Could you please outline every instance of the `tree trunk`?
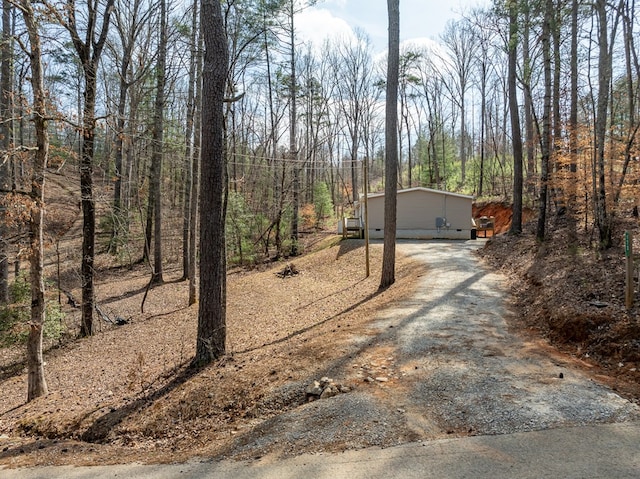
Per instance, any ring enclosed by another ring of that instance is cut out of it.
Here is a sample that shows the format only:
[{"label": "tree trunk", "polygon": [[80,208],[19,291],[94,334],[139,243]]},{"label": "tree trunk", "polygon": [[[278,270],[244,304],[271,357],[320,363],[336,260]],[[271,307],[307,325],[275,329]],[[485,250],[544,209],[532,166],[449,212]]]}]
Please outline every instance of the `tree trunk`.
[{"label": "tree trunk", "polygon": [[[13,122],[12,101],[13,97],[11,31],[11,3],[7,0],[3,0],[2,25],[2,34],[0,76],[0,119],[0,152],[7,157],[0,164],[0,188],[3,195],[11,191],[12,181],[11,166],[13,162],[11,153],[13,132]],[[4,220],[0,217],[0,304],[9,304],[9,260],[8,256],[9,246],[6,239],[7,231]],[[1,207],[0,213],[4,213],[4,207]]]},{"label": "tree trunk", "polygon": [[43,227],[44,223],[44,196],[45,172],[48,156],[49,140],[47,126],[47,105],[40,38],[34,12],[30,0],[21,0],[21,9],[29,37],[30,49],[31,81],[34,99],[33,118],[35,128],[37,148],[35,154],[32,182],[31,198],[33,202],[30,218],[30,262],[31,308],[30,326],[27,347],[28,390],[27,402],[48,393],[44,372],[44,364],[42,350],[42,340],[45,317],[44,253]]},{"label": "tree trunk", "polygon": [[200,296],[196,353],[193,364],[198,365],[207,364],[225,354],[226,327],[225,236],[224,226],[225,222],[224,199],[225,183],[223,99],[228,67],[228,53],[220,3],[216,0],[203,0],[201,18],[203,28],[205,49],[203,78],[202,137],[202,156],[201,201],[207,214],[201,216],[200,227]]},{"label": "tree trunk", "polygon": [[[407,180],[408,188],[411,188],[413,184],[412,173],[413,162],[412,153],[412,147],[411,132],[409,122],[409,109],[407,105],[404,117],[405,126],[407,131],[407,141],[408,145],[407,152],[407,169],[408,175]],[[464,166],[463,169],[464,172]]]},{"label": "tree trunk", "polygon": [[633,29],[635,17],[635,2],[626,2],[623,24],[627,90],[627,132],[628,130],[624,154],[624,162],[621,174],[614,195],[614,204],[618,205],[622,191],[632,158],[638,135],[639,126],[636,121],[636,92],[637,86],[633,80],[640,81],[640,67],[637,62],[637,54],[635,50]]},{"label": "tree trunk", "polygon": [[[165,98],[167,35],[166,0],[160,0],[160,23],[161,27],[158,51],[156,78],[156,93],[154,109],[153,144],[151,159],[150,180],[150,185],[153,185],[149,193],[149,210],[153,209],[153,238],[154,242],[153,257],[153,270],[151,284],[161,284],[163,280],[162,249],[162,192],[161,185],[164,142],[164,110]],[[153,193],[154,199],[150,198]]]},{"label": "tree trunk", "polygon": [[123,179],[127,177],[127,166],[125,160],[125,142],[127,122],[126,117],[126,111],[130,88],[139,78],[131,78],[131,70],[133,50],[136,44],[141,27],[147,20],[147,15],[140,13],[142,0],[134,0],[130,9],[115,12],[114,24],[120,39],[122,51],[122,57],[119,69],[119,94],[117,108],[116,128],[114,137],[115,153],[115,159],[113,207],[113,221],[109,251],[113,254],[117,254],[118,250],[126,241],[126,237],[129,231],[129,214],[124,196]]},{"label": "tree trunk", "polygon": [[567,199],[568,239],[568,245],[571,249],[577,242],[577,236],[575,212],[575,207],[577,199],[577,175],[578,143],[578,50],[578,0],[572,0],[571,11],[571,35],[570,68],[570,109],[568,131],[569,129],[569,175],[567,183]]},{"label": "tree trunk", "polygon": [[544,241],[546,230],[546,218],[548,194],[549,164],[550,160],[551,138],[551,112],[552,90],[551,51],[551,20],[553,9],[553,0],[545,0],[545,7],[542,32],[543,65],[544,75],[544,97],[541,146],[541,168],[538,221],[536,232],[536,236],[539,241]]},{"label": "tree trunk", "polygon": [[293,171],[293,183],[292,187],[293,191],[292,219],[291,230],[291,255],[295,257],[298,253],[299,231],[299,208],[300,186],[299,171],[296,133],[297,125],[296,97],[297,93],[297,80],[295,58],[295,37],[294,14],[294,0],[290,0],[289,24],[290,44],[290,83],[289,87],[290,101],[289,150],[289,155],[292,163]]},{"label": "tree trunk", "polygon": [[480,114],[481,116],[480,137],[481,135],[480,144],[480,159],[479,176],[478,197],[482,197],[483,194],[485,169],[485,158],[486,120],[487,109],[486,105],[487,83],[487,60],[483,56],[481,78],[481,110]]},{"label": "tree trunk", "polygon": [[386,91],[385,130],[385,153],[386,157],[385,170],[384,236],[383,259],[380,289],[386,289],[395,282],[395,261],[397,210],[396,206],[397,200],[398,168],[398,118],[397,109],[399,70],[399,0],[387,0],[389,25],[387,78]]},{"label": "tree trunk", "polygon": [[95,201],[93,195],[93,165],[95,124],[94,119],[96,88],[96,72],[93,65],[85,65],[85,72],[86,83],[84,97],[83,120],[83,130],[81,165],[80,179],[81,185],[81,202],[83,217],[83,235],[81,268],[82,290],[82,315],[80,336],[90,336],[94,334],[93,312],[95,299],[94,294],[94,271],[95,247]]},{"label": "tree trunk", "polygon": [[403,136],[402,132],[404,127],[404,123],[402,120],[403,113],[405,108],[405,96],[406,88],[405,79],[406,75],[404,71],[400,69],[400,59],[399,61],[398,97],[400,108],[399,114],[400,120],[396,122],[397,128],[398,148],[397,163],[396,167],[397,171],[397,184],[400,189],[404,189],[403,172],[403,159],[404,155],[403,150],[403,144],[402,140]]},{"label": "tree trunk", "polygon": [[[534,133],[533,104],[530,93],[524,95],[524,114],[526,147],[527,169],[526,177],[527,179],[527,190],[531,198],[535,193],[535,181],[534,177],[536,168]],[[523,59],[525,75],[523,80],[528,90],[530,88],[531,76],[530,32],[530,25],[531,21],[530,8],[532,7],[526,6],[525,11],[523,38]]]},{"label": "tree trunk", "polygon": [[[336,113],[341,119],[350,142],[349,148],[350,160],[351,191],[350,199],[354,204],[358,201],[360,192],[358,155],[361,143],[367,143],[365,138],[366,106],[371,99],[370,95],[371,75],[372,68],[368,48],[370,44],[368,39],[361,33],[356,32],[356,40],[339,40],[334,47],[336,53],[328,55],[331,67],[333,71],[332,79],[334,84],[337,107]],[[320,114],[318,118],[319,122],[325,121]]]},{"label": "tree trunk", "polygon": [[191,47],[191,53],[189,67],[189,75],[188,79],[189,83],[187,97],[185,143],[186,145],[184,167],[186,174],[184,184],[183,225],[183,273],[182,280],[188,280],[195,272],[190,269],[190,230],[196,228],[191,223],[191,203],[196,200],[193,197],[194,182],[193,175],[193,161],[194,147],[193,136],[195,109],[194,103],[195,99],[195,90],[198,43],[199,37],[197,33],[199,28],[198,17],[199,10],[198,7],[199,3],[198,0],[194,0],[192,7],[192,18],[190,43]]},{"label": "tree trunk", "polygon": [[[98,16],[96,8],[90,8],[83,42],[77,29],[75,0],[68,0],[64,12],[52,11],[69,32],[83,71],[85,88],[83,95],[83,112],[80,173],[81,201],[83,216],[83,235],[81,269],[82,293],[82,311],[80,336],[88,336],[94,333],[93,313],[94,305],[95,214],[95,200],[93,194],[93,165],[95,130],[95,108],[97,88],[97,71],[100,57],[106,42],[114,0],[106,0],[102,17],[102,22],[98,23]],[[95,32],[100,23],[100,32]]]},{"label": "tree trunk", "polygon": [[116,122],[115,155],[115,173],[113,208],[113,222],[109,251],[116,255],[122,240],[121,235],[123,228],[122,190],[124,135],[126,102],[128,85],[126,79],[126,72],[128,69],[128,63],[123,60],[123,65],[121,69],[120,88],[118,105],[117,109],[118,115]]},{"label": "tree trunk", "polygon": [[351,173],[352,195],[352,200],[354,204],[358,201],[359,197],[358,174],[358,161],[357,157],[358,151],[358,145],[359,141],[358,136],[358,131],[359,125],[356,124],[352,127],[351,140],[351,148],[350,157]]},{"label": "tree trunk", "polygon": [[201,21],[198,27],[199,31],[197,44],[196,65],[196,81],[194,121],[194,147],[192,155],[192,179],[190,217],[189,252],[189,296],[188,303],[190,306],[196,303],[197,299],[196,288],[196,278],[197,274],[196,267],[197,250],[198,214],[200,198],[199,195],[201,155],[202,121],[202,116],[203,100],[202,96],[203,56],[203,27]]},{"label": "tree trunk", "polygon": [[[553,43],[553,77],[552,100],[552,130],[551,149],[554,159],[553,163],[554,165],[553,171],[557,180],[562,178],[561,173],[567,171],[568,165],[562,164],[560,155],[562,130],[563,129],[560,104],[561,100],[561,44],[560,31],[561,27],[560,8],[559,2],[553,8],[551,35]],[[553,197],[556,205],[556,213],[560,216],[566,214],[566,207],[567,199],[565,196],[565,181],[554,181]]]},{"label": "tree trunk", "polygon": [[466,164],[467,160],[466,139],[467,132],[466,129],[466,113],[465,92],[465,88],[464,83],[461,87],[460,106],[461,117],[460,144],[461,175],[461,186],[464,187],[466,180]]},{"label": "tree trunk", "polygon": [[595,126],[595,161],[597,176],[596,211],[596,226],[599,232],[600,246],[607,249],[611,244],[611,229],[607,211],[606,196],[605,145],[607,125],[607,112],[609,100],[609,90],[612,72],[608,38],[607,4],[606,0],[596,0],[595,5],[599,26],[598,42],[599,46],[598,81],[598,93]]},{"label": "tree trunk", "polygon": [[510,29],[508,58],[508,84],[509,106],[511,122],[514,171],[513,194],[513,210],[512,223],[510,229],[510,234],[519,235],[522,231],[523,176],[523,152],[516,84],[517,63],[518,8],[515,0],[510,0],[509,5],[509,25]]},{"label": "tree trunk", "polygon": [[[271,68],[271,58],[267,33],[269,32],[266,11],[263,17],[264,35],[264,41],[263,46],[264,50],[267,82],[267,91],[268,101],[267,108],[269,112],[269,138],[270,150],[267,155],[270,159],[269,163],[272,165],[272,193],[270,213],[271,213],[271,223],[274,227],[275,232],[274,239],[276,250],[275,258],[280,258],[282,251],[282,243],[280,233],[280,221],[282,214],[282,208],[284,191],[281,187],[280,176],[280,172],[277,165],[278,149],[278,122],[275,110],[274,92]],[[267,237],[265,254],[268,254],[269,244],[269,240]]]}]

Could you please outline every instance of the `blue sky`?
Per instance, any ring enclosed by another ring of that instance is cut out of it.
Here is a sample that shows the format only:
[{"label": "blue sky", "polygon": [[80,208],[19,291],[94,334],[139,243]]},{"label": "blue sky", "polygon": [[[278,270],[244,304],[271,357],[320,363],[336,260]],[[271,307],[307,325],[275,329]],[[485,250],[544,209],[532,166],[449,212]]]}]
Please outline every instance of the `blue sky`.
[{"label": "blue sky", "polygon": [[[302,13],[297,20],[297,29],[302,37],[321,43],[321,39],[329,35],[348,35],[351,29],[358,28],[367,33],[373,44],[376,52],[382,52],[387,46],[387,3],[383,0],[319,0],[316,6]],[[490,5],[490,0],[400,0],[400,15],[401,41],[422,38],[437,39],[449,19],[459,18],[459,13],[473,7]]]}]

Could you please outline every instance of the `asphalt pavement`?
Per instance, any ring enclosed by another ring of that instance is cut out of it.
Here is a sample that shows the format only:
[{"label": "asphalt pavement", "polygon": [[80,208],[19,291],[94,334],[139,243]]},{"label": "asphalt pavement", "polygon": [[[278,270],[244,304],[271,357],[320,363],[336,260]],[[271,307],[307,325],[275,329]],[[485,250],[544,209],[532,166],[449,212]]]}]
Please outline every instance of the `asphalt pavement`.
[{"label": "asphalt pavement", "polygon": [[172,465],[141,465],[137,464],[91,467],[49,467],[25,469],[0,469],[1,479],[91,479],[124,478],[149,479],[209,479],[291,479],[298,478],[321,479],[413,479],[459,478],[478,479],[539,479],[543,478],[584,479],[636,479],[640,477],[640,422],[628,423],[566,428],[493,436],[480,436],[430,441],[383,449],[374,448],[335,454],[304,455],[276,462],[242,462],[224,461],[215,463],[206,460]]}]

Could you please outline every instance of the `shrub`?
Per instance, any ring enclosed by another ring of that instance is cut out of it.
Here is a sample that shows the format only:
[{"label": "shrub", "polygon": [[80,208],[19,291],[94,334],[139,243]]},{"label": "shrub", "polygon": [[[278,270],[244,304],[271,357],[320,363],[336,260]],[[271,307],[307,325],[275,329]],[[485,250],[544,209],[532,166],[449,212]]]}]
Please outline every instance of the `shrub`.
[{"label": "shrub", "polygon": [[23,271],[17,277],[14,282],[9,285],[9,289],[11,298],[14,303],[19,303],[21,304],[30,302],[30,296],[31,292],[30,288],[30,284],[27,278],[27,273]]},{"label": "shrub", "polygon": [[331,195],[328,186],[324,181],[315,185],[314,190],[314,204],[316,219],[316,227],[319,228],[322,226],[324,221],[332,216],[334,206],[332,202]]},{"label": "shrub", "polygon": [[[25,273],[21,273],[10,286],[10,295],[14,303],[0,307],[0,346],[7,346],[25,343],[29,333],[30,307],[30,285],[27,280]],[[45,321],[43,331],[43,335],[45,339],[56,341],[60,339],[65,330],[64,323],[65,315],[56,301],[46,301]]]}]

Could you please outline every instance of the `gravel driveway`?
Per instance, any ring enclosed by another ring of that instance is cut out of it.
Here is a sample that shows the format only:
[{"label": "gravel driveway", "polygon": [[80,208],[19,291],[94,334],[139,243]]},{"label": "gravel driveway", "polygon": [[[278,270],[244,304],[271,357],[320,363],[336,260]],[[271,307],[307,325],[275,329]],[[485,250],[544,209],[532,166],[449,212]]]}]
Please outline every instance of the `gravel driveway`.
[{"label": "gravel driveway", "polygon": [[640,418],[640,408],[593,380],[568,359],[559,355],[549,356],[549,350],[525,340],[507,327],[506,287],[502,276],[491,272],[480,263],[474,252],[482,242],[427,242],[401,243],[399,250],[427,263],[431,272],[424,279],[424,285],[411,302],[391,309],[383,314],[391,320],[400,313],[404,315],[396,340],[399,362],[414,361],[419,366],[410,377],[412,381],[409,409],[419,416],[428,417],[446,432],[465,432],[476,434],[497,434],[607,422],[620,422]]},{"label": "gravel driveway", "polygon": [[388,446],[411,441],[470,435],[504,434],[579,425],[640,420],[640,408],[594,380],[589,374],[585,365],[556,353],[535,339],[529,340],[508,328],[507,290],[504,277],[488,270],[474,253],[485,241],[406,241],[398,243],[398,251],[426,263],[428,271],[414,297],[380,311],[370,330],[353,339],[350,350],[324,374],[354,387],[350,393],[309,403],[258,425],[250,435],[239,438],[231,455],[258,457],[270,452],[282,455],[373,446]]}]

